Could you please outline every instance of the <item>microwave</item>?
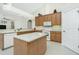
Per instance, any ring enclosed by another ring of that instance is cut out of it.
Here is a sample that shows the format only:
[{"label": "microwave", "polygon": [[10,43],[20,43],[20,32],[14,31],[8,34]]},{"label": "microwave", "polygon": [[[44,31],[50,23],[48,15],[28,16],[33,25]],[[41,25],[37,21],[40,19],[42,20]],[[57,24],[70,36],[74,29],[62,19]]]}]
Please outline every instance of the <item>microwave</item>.
[{"label": "microwave", "polygon": [[51,21],[47,21],[45,22],[44,22],[43,26],[46,27],[51,27],[52,26]]}]

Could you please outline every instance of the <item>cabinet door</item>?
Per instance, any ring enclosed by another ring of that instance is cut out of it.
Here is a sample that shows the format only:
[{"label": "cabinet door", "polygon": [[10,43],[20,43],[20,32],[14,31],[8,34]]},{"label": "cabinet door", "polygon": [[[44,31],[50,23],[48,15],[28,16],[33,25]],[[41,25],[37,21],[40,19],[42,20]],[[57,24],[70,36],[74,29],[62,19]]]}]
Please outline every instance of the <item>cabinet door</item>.
[{"label": "cabinet door", "polygon": [[35,20],[35,25],[38,26],[43,26],[44,17],[42,16],[38,16],[40,17],[36,17]]},{"label": "cabinet door", "polygon": [[44,20],[45,22],[48,21],[48,15],[43,16],[46,18]]},{"label": "cabinet door", "polygon": [[38,40],[34,41],[29,43],[27,49],[28,47],[28,51],[27,51],[29,55],[38,55],[38,51],[39,52],[37,48],[38,48]]},{"label": "cabinet door", "polygon": [[51,21],[53,25],[56,25],[55,15],[53,14],[51,17]]},{"label": "cabinet door", "polygon": [[61,25],[61,13],[54,13],[56,14],[52,14],[52,24],[55,25]]},{"label": "cabinet door", "polygon": [[4,47],[4,34],[0,34],[0,49],[3,49]]},{"label": "cabinet door", "polygon": [[44,20],[44,16],[41,16],[39,20],[40,24],[40,26],[43,26]]},{"label": "cabinet door", "polygon": [[45,37],[41,37],[38,41],[38,49],[39,55],[44,54],[45,54],[47,48],[47,44],[46,35]]},{"label": "cabinet door", "polygon": [[50,39],[51,41],[55,41],[55,32],[51,31],[50,34]]},{"label": "cabinet door", "polygon": [[38,26],[39,26],[39,20],[37,16],[35,19],[35,25]]},{"label": "cabinet door", "polygon": [[56,25],[61,25],[61,13],[56,13],[55,16],[56,21]]},{"label": "cabinet door", "polygon": [[56,36],[55,34],[56,40],[56,41],[61,43],[61,32],[55,32]]}]

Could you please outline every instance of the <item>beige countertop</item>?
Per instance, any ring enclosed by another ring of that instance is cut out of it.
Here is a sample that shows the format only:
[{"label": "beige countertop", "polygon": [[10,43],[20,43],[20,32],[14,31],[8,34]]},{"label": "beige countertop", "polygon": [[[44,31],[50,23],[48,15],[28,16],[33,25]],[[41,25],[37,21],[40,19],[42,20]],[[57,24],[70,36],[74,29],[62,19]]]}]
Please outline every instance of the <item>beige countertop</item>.
[{"label": "beige countertop", "polygon": [[53,31],[62,31],[62,27],[58,25],[58,26],[47,27],[39,26],[35,28],[38,30],[42,29],[41,30]]},{"label": "beige countertop", "polygon": [[13,29],[1,29],[0,32],[2,34],[11,33],[15,33],[15,30]]},{"label": "beige countertop", "polygon": [[22,29],[20,30],[16,30],[16,32],[20,32],[27,31],[32,31],[34,29]]},{"label": "beige countertop", "polygon": [[46,36],[46,34],[45,33],[35,32],[33,33],[26,34],[20,35],[16,35],[15,38],[21,40],[23,40],[27,42],[32,42],[30,41],[36,40],[41,37]]}]

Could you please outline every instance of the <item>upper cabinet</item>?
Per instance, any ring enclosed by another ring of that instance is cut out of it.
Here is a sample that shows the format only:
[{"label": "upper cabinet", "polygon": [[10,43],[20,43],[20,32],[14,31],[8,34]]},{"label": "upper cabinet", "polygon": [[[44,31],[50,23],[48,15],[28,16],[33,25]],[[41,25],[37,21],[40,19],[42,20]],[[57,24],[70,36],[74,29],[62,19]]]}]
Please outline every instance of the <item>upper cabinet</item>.
[{"label": "upper cabinet", "polygon": [[61,25],[61,13],[56,13],[52,15],[52,20],[51,20],[53,25]]},{"label": "upper cabinet", "polygon": [[51,21],[52,25],[61,25],[61,12],[57,12],[57,13],[52,14],[54,13],[45,15],[35,17],[35,25],[38,26],[43,26],[43,23],[47,21]]},{"label": "upper cabinet", "polygon": [[56,13],[55,15],[56,23],[57,25],[61,25],[61,13]]},{"label": "upper cabinet", "polygon": [[35,25],[38,26],[43,26],[44,18],[43,16],[38,16],[40,17],[36,17],[35,20]]}]

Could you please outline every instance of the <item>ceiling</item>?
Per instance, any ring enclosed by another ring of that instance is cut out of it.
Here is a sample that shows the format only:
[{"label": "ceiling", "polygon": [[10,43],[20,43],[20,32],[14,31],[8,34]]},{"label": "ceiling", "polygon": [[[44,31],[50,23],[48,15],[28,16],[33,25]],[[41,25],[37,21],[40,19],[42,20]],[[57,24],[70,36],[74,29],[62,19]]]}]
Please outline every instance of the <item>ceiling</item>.
[{"label": "ceiling", "polygon": [[[50,6],[47,6],[52,8],[50,9],[58,8],[61,10],[59,11],[63,11],[61,12],[72,9],[73,8],[78,7],[79,9],[79,3],[12,3],[12,6],[18,9],[23,11],[32,15],[35,15],[33,14],[42,10],[42,8],[45,8],[47,4],[48,5]],[[0,15],[1,13],[4,17],[5,16],[9,18],[18,19],[26,19],[27,17],[26,18],[16,13],[15,13],[8,11],[2,9],[3,3],[0,3]],[[48,8],[47,9],[48,11]]]},{"label": "ceiling", "polygon": [[43,3],[14,3],[11,5],[17,8],[22,9],[22,10],[27,12],[31,14],[33,14],[39,10],[41,10],[41,8],[42,8],[47,4]]}]

